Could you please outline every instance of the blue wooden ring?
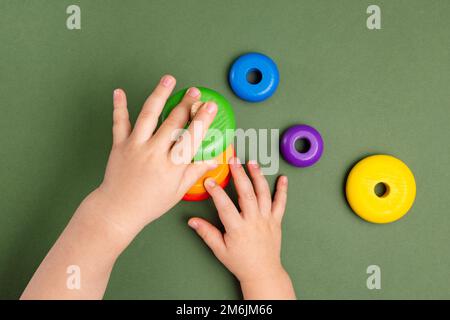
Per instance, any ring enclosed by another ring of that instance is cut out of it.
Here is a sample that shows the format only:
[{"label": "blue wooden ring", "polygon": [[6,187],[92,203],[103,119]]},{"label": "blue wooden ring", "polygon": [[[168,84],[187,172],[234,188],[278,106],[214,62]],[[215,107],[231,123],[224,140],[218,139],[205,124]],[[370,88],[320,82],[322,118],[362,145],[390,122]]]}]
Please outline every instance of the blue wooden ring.
[{"label": "blue wooden ring", "polygon": [[[232,89],[237,96],[242,99],[251,102],[259,102],[267,99],[272,96],[278,87],[279,79],[279,74],[277,66],[272,59],[267,56],[260,53],[248,53],[237,58],[230,68],[229,75],[229,82]],[[257,83],[250,83],[247,78],[249,73],[256,72],[260,78]]]}]

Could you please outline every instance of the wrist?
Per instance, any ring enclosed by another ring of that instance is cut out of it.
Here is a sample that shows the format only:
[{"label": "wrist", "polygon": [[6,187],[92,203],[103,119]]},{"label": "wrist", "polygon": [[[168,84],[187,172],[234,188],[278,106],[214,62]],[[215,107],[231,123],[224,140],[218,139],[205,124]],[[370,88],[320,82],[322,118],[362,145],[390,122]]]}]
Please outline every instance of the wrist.
[{"label": "wrist", "polygon": [[295,293],[292,284],[290,277],[283,267],[280,265],[261,276],[252,276],[239,280],[243,295],[243,298],[247,300],[252,300],[259,299],[263,300],[284,299],[284,300],[291,299],[296,299]]},{"label": "wrist", "polygon": [[78,225],[89,234],[99,241],[103,242],[104,248],[109,250],[111,254],[118,256],[129,244],[132,241],[139,231],[127,228],[117,219],[116,208],[110,205],[109,201],[103,197],[101,193],[96,189],[84,199],[75,213],[71,222]]},{"label": "wrist", "polygon": [[282,276],[287,273],[281,263],[276,263],[278,264],[273,264],[265,267],[261,267],[256,270],[252,270],[252,271],[245,274],[237,274],[236,276],[240,283],[248,283],[253,282],[264,281],[267,279],[277,278]]}]

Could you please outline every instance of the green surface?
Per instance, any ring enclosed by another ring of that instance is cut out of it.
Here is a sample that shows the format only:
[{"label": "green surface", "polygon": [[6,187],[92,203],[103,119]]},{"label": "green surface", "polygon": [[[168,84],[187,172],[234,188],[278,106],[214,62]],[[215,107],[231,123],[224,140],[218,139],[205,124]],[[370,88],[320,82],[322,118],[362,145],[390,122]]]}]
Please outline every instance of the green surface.
[{"label": "green surface", "polygon": [[[450,96],[449,23],[450,0],[375,1],[382,8],[382,30],[370,31],[366,28],[366,7],[374,1],[357,0],[339,1],[76,1],[82,8],[82,31],[66,30],[66,7],[74,1],[0,1],[0,144],[0,298],[17,298],[83,197],[101,181],[111,143],[112,90],[122,86],[128,93],[130,111],[134,120],[143,102],[163,73],[172,73],[178,78],[178,88],[200,84],[222,93],[233,105],[240,128],[286,128],[299,122],[316,126],[325,140],[325,154],[316,166],[299,170],[281,161],[280,171],[290,177],[289,200],[283,228],[283,262],[292,277],[299,298],[450,298],[450,213],[450,153],[449,142]],[[181,203],[168,214],[145,229],[120,258],[112,275],[105,298],[240,298],[238,284],[186,225],[187,218],[197,214],[218,222],[210,201],[200,203]],[[352,213],[344,198],[345,176],[355,162],[372,153],[392,154],[406,162],[416,176],[417,196],[413,209],[400,221],[387,225],[376,225],[365,222]],[[276,61],[280,72],[280,85],[274,96],[265,102],[254,104],[245,103],[232,94],[226,78],[229,65],[238,55],[250,51],[264,52]],[[366,267],[372,264],[380,265],[382,272],[382,290],[366,289]]]},{"label": "green surface", "polygon": [[[197,86],[201,93],[201,97],[200,100],[204,102],[213,101],[217,104],[218,108],[215,118],[211,124],[208,131],[199,149],[194,158],[194,160],[199,161],[215,158],[224,152],[229,145],[233,142],[234,132],[236,128],[236,123],[233,109],[230,103],[219,93],[211,89]],[[161,114],[160,122],[165,120],[173,109],[180,103],[188,88],[178,91],[169,98]]]}]

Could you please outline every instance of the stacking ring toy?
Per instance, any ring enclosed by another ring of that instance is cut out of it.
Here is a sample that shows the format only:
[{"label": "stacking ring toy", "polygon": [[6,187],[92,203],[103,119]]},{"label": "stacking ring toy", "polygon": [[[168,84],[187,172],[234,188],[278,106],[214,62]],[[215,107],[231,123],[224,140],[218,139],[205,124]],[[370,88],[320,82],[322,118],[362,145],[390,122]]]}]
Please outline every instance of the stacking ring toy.
[{"label": "stacking ring toy", "polygon": [[[393,222],[399,219],[407,213],[412,206],[415,199],[416,191],[416,185],[414,177],[409,168],[400,160],[394,157],[387,155],[374,155],[366,158],[357,163],[352,169],[347,179],[346,188],[346,194],[348,202],[355,213],[367,221],[380,224]],[[380,183],[384,185],[386,191],[381,195],[377,195],[374,188]]]},{"label": "stacking ring toy", "polygon": [[[217,92],[211,89],[200,87],[196,87],[201,91],[201,96],[200,100],[204,102],[213,101],[218,105],[218,111],[201,145],[194,158],[194,160],[198,161],[211,159],[216,157],[223,153],[229,145],[233,142],[236,125],[234,114],[231,104],[221,95]],[[172,110],[179,104],[187,90],[188,89],[184,89],[177,92],[169,98],[161,114],[161,123],[167,118]]]},{"label": "stacking ring toy", "polygon": [[[281,153],[285,160],[291,164],[298,167],[306,167],[311,166],[316,163],[320,159],[323,152],[323,141],[319,132],[313,127],[305,125],[295,125],[286,130],[281,139],[280,148]],[[308,149],[304,152],[297,151],[296,142],[301,139],[304,139],[308,144]]]},{"label": "stacking ring toy", "polygon": [[[237,96],[244,100],[251,102],[259,102],[267,99],[273,95],[277,88],[279,81],[279,74],[278,69],[274,61],[267,56],[259,53],[247,53],[236,59],[229,72],[229,82],[232,89]],[[251,73],[255,73],[257,76],[255,83],[249,82],[248,77]]]}]

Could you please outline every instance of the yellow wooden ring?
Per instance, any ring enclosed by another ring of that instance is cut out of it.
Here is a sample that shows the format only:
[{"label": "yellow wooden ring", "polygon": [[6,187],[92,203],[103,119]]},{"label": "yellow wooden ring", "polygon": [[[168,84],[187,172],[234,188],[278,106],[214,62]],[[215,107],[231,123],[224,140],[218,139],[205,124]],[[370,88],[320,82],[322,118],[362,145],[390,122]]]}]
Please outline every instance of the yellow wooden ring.
[{"label": "yellow wooden ring", "polygon": [[[400,160],[394,157],[387,155],[374,155],[366,158],[357,163],[352,169],[347,179],[346,188],[346,194],[348,202],[355,213],[367,221],[374,223],[388,223],[396,221],[406,214],[412,206],[416,195],[416,185],[414,177],[410,169]],[[386,191],[383,195],[379,196],[375,193],[375,186],[380,183],[385,185]]]},{"label": "yellow wooden ring", "polygon": [[229,158],[233,157],[235,153],[231,144],[226,150],[226,151],[221,154],[216,158],[218,165],[215,169],[209,171],[203,176],[188,190],[187,194],[202,194],[207,192],[204,186],[204,180],[210,177],[214,179],[219,185],[224,181],[225,181],[230,171],[228,163]]}]

